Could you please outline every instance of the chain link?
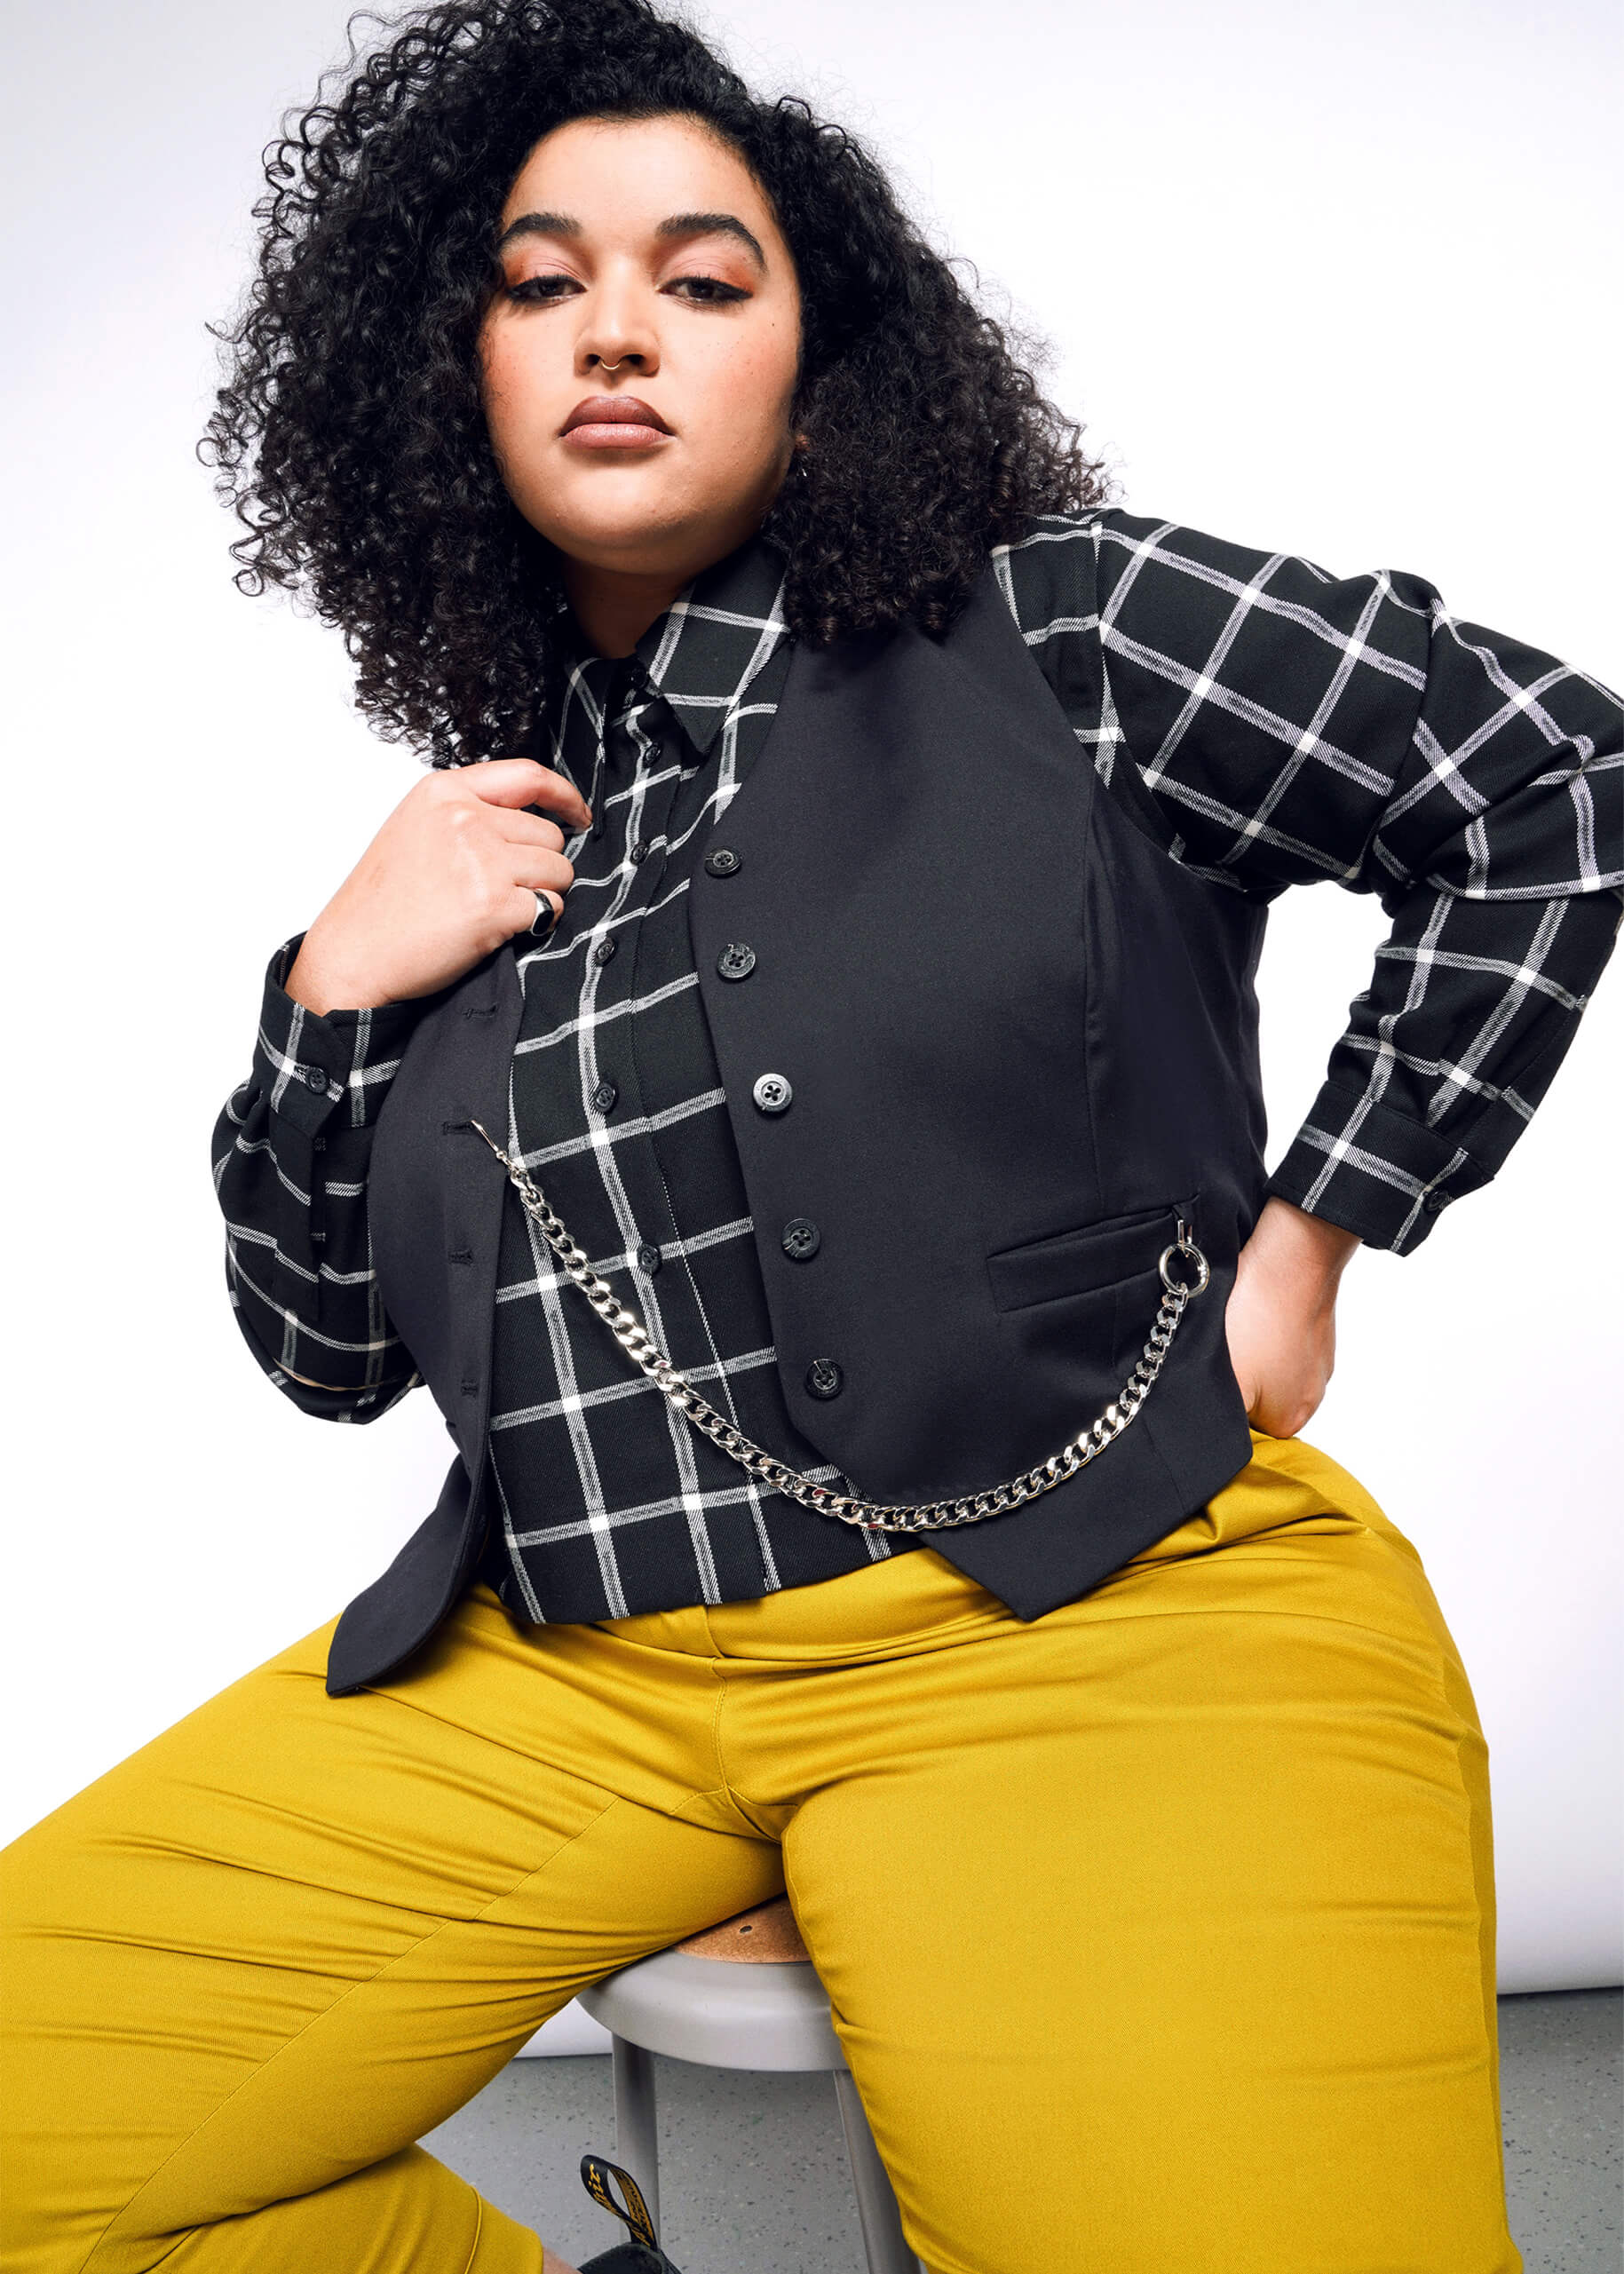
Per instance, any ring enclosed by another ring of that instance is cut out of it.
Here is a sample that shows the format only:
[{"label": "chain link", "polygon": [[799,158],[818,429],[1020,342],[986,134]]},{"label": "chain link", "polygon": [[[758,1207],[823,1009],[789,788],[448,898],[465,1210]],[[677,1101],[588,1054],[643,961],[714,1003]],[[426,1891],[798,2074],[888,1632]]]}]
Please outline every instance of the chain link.
[{"label": "chain link", "polygon": [[[1057,1454],[1003,1486],[951,1500],[911,1505],[879,1504],[836,1493],[770,1455],[701,1396],[655,1344],[637,1313],[621,1303],[598,1273],[527,1170],[502,1149],[477,1121],[471,1123],[501,1161],[529,1216],[549,1247],[630,1359],[695,1427],[763,1485],[817,1512],[859,1527],[907,1533],[966,1525],[1014,1509],[1072,1478],[1102,1452],[1131,1424],[1161,1371],[1188,1302],[1206,1288],[1210,1274],[1207,1260],[1180,1218],[1176,1240],[1162,1250],[1158,1267],[1165,1291],[1143,1351],[1123,1387],[1100,1414]],[[1198,1276],[1188,1284],[1174,1278],[1168,1265],[1175,1252],[1191,1260]]]}]

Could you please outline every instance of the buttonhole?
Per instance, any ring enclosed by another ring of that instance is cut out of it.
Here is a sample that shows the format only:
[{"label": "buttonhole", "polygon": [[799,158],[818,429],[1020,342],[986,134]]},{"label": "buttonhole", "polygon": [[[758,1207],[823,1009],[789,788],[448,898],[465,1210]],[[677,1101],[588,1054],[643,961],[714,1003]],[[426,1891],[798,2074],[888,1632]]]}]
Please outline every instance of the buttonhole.
[{"label": "buttonhole", "polygon": [[468,1264],[472,1262],[473,1250],[465,1248],[457,1250],[449,1251],[448,1260],[458,1264]]},{"label": "buttonhole", "polygon": [[493,1016],[497,1007],[494,1002],[487,1005],[464,1008],[461,1015],[466,1019]]},{"label": "buttonhole", "polygon": [[441,1125],[442,1134],[451,1134],[471,1130],[472,1126],[470,1121],[459,1121],[443,1120]]}]

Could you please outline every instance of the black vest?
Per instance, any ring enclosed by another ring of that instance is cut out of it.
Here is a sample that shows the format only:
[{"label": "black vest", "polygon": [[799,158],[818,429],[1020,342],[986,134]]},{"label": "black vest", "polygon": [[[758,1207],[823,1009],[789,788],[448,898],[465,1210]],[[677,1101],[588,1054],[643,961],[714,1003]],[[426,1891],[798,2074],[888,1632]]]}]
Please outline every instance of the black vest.
[{"label": "black vest", "polygon": [[[998,1485],[1054,1453],[1117,1393],[1144,1345],[1161,1295],[1156,1261],[1182,1214],[1212,1265],[1211,1285],[1188,1305],[1167,1364],[1130,1428],[1072,1479],[1011,1513],[931,1534],[931,1546],[1030,1620],[1085,1592],[1181,1522],[1247,1464],[1251,1439],[1223,1327],[1238,1255],[1264,1200],[1264,1129],[1253,982],[1266,911],[1173,860],[1105,787],[1015,625],[989,567],[950,633],[936,641],[913,628],[795,651],[769,740],[708,844],[740,855],[730,874],[693,868],[689,915],[702,1001],[728,1097],[788,1407],[802,1435],[870,1499],[910,1503]],[[471,1581],[481,1546],[495,1284],[505,1175],[470,1121],[501,1133],[522,1000],[511,946],[486,959],[424,1015],[392,1083],[375,1134],[368,1203],[380,1291],[459,1448],[436,1507],[384,1574],[346,1608],[331,1644],[326,1686],[342,1695],[390,1675],[426,1639]],[[795,1215],[813,1217],[824,1236],[812,1268],[786,1258],[773,1229]],[[728,986],[715,969],[723,945],[743,937],[758,950],[749,986]],[[787,1110],[764,1113],[751,1092],[766,1072],[792,1085]],[[814,1398],[805,1377],[820,1357],[842,1369],[839,1395]]]}]

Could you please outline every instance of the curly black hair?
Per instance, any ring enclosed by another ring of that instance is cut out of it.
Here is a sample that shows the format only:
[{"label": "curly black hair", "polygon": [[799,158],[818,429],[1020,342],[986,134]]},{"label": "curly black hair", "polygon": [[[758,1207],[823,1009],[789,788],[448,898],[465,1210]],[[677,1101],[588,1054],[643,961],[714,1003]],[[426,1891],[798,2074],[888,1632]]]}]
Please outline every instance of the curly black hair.
[{"label": "curly black hair", "polygon": [[733,148],[763,190],[794,258],[802,303],[802,357],[790,420],[807,439],[804,479],[784,483],[760,529],[787,557],[786,614],[794,633],[814,645],[911,620],[939,635],[961,609],[993,543],[1016,537],[1032,515],[1081,509],[1106,495],[1100,467],[1081,454],[1079,428],[1043,398],[997,321],[982,313],[900,207],[879,163],[857,139],[794,97],[761,100],[691,28],[637,0],[449,0],[384,25],[392,43],[361,56],[354,31],[333,100],[319,97],[266,148],[258,266],[239,315],[218,328],[226,371],[200,451],[247,531],[233,543],[241,589],[291,588],[342,631],[358,670],[358,703],[385,739],[409,741],[441,766],[528,749],[544,692],[543,601],[557,588],[558,556],[512,506],[498,471],[481,409],[475,343],[500,274],[493,248],[512,178],[542,136],[575,117],[692,116]]}]

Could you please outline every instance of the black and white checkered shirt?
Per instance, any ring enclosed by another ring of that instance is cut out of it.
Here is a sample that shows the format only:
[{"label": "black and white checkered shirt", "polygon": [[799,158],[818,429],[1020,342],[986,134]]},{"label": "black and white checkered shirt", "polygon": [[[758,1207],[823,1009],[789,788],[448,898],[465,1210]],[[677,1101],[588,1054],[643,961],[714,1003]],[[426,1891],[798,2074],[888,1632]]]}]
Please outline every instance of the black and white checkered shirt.
[{"label": "black and white checkered shirt", "polygon": [[[1102,780],[1174,859],[1258,900],[1322,877],[1379,896],[1393,925],[1330,1058],[1327,1084],[1270,1179],[1271,1190],[1401,1255],[1425,1238],[1439,1209],[1493,1175],[1544,1093],[1615,939],[1624,885],[1624,722],[1618,700],[1584,673],[1449,615],[1430,585],[1390,573],[1339,581],[1315,565],[1108,509],[1042,519],[993,559],[1014,618]],[[758,537],[705,571],[622,661],[590,655],[562,604],[551,634],[561,660],[540,754],[587,791],[596,827],[566,844],[576,873],[555,934],[519,954],[525,1013],[511,1074],[509,1136],[592,1259],[685,1372],[749,1435],[812,1475],[845,1484],[795,1431],[781,1398],[746,1197],[688,943],[689,867],[765,741],[789,660],[779,556]],[[495,1505],[486,1570],[519,1616],[566,1621],[766,1594],[920,1544],[851,1529],[758,1489],[630,1367],[508,1194],[499,1266],[490,1444]],[[273,958],[253,1070],[217,1124],[216,1166],[238,1321],[274,1383],[309,1412],[365,1420],[391,1406],[417,1378],[377,1301],[363,1204],[370,1130],[419,1006],[313,1017],[281,992],[297,939]]]}]

